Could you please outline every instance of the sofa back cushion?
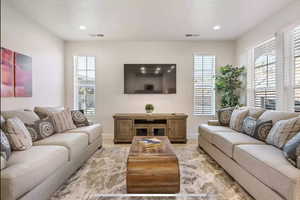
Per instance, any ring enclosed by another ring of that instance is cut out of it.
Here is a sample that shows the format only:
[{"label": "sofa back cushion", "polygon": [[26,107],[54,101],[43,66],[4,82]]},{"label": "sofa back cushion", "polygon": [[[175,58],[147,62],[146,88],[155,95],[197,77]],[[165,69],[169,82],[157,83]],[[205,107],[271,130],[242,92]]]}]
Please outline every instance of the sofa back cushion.
[{"label": "sofa back cushion", "polygon": [[297,134],[284,145],[283,152],[285,157],[295,166],[297,166],[297,159],[300,155],[300,132],[297,133]]},{"label": "sofa back cushion", "polygon": [[281,120],[284,120],[296,117],[300,116],[299,115],[299,113],[291,112],[286,112],[270,110],[268,110],[264,112],[258,119],[262,121],[267,121],[272,120],[272,121],[274,125],[277,121]]},{"label": "sofa back cushion", "polygon": [[32,145],[32,141],[31,136],[29,132],[26,128],[24,124],[19,118],[15,117],[13,118],[11,118],[7,119],[6,126],[8,134],[7,133],[7,138],[9,139],[12,149],[15,150],[19,151],[29,149]]},{"label": "sofa back cushion", "polygon": [[34,112],[31,110],[10,110],[8,111],[2,111],[1,114],[6,119],[17,117],[19,119],[24,123],[29,124],[34,124],[34,120],[35,121],[40,119],[38,115]]},{"label": "sofa back cushion", "polygon": [[51,118],[54,124],[55,130],[55,132],[61,133],[62,132],[67,131],[65,130],[75,129],[76,127],[73,122],[70,110],[68,109],[66,109],[60,112],[55,112],[50,115]]},{"label": "sofa back cushion", "polygon": [[38,140],[43,139],[50,136],[55,133],[55,131],[52,119],[50,119],[50,117],[47,118],[35,121],[34,124],[25,124],[26,127],[30,133],[32,138],[33,143],[34,142]]},{"label": "sofa back cushion", "polygon": [[64,107],[36,107],[35,106],[34,111],[40,118],[41,119],[43,119],[49,117],[52,113],[56,112],[60,112],[64,110]]},{"label": "sofa back cushion", "polygon": [[286,143],[289,140],[293,137],[299,132],[300,132],[300,117],[295,117],[297,118],[293,118],[286,120],[281,120],[276,122],[270,131],[266,141],[267,143],[275,146],[279,148],[282,148]]},{"label": "sofa back cushion", "polygon": [[247,116],[249,112],[249,110],[248,109],[236,108],[232,113],[230,120],[230,128],[239,132],[242,132],[242,128],[244,120]]}]

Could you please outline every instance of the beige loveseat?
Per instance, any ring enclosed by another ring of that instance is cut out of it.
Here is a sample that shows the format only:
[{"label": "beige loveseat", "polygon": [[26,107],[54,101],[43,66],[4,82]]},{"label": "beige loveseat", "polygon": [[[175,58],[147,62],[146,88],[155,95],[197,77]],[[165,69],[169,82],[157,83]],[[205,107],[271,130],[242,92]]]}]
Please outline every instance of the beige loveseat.
[{"label": "beige loveseat", "polygon": [[[228,127],[220,126],[218,121],[213,120],[199,126],[199,146],[211,156],[237,181],[257,200],[300,200],[300,170],[288,162],[280,149],[255,139],[245,134],[234,131]],[[265,111],[270,113],[264,116],[269,116],[270,120],[276,121],[297,115],[296,113],[292,113],[273,111]]]},{"label": "beige loveseat", "polygon": [[[5,168],[1,170],[1,200],[13,200],[17,199],[24,200],[41,200],[48,199],[50,195],[78,169],[97,149],[102,147],[102,128],[100,124],[94,124],[89,126],[78,128],[61,133],[56,133],[47,138],[34,142],[32,147],[30,149],[23,151],[13,151],[12,154],[6,164]],[[30,118],[30,111],[19,110],[17,111],[3,111],[1,114],[6,118],[14,116],[21,117],[23,121],[35,120]]]}]

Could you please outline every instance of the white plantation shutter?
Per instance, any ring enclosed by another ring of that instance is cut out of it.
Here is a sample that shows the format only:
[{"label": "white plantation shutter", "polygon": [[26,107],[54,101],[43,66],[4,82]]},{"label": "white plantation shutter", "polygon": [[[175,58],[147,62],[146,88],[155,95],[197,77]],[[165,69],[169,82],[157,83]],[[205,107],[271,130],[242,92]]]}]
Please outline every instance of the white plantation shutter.
[{"label": "white plantation shutter", "polygon": [[295,110],[296,112],[300,112],[300,26],[299,26],[294,29],[294,35],[293,39],[294,47],[294,94],[295,106]]},{"label": "white plantation shutter", "polygon": [[258,46],[254,50],[254,82],[255,104],[256,107],[261,107],[274,110],[276,109],[276,101],[277,97],[276,86],[276,62],[275,47],[276,43],[275,42],[275,37],[269,40]]},{"label": "white plantation shutter", "polygon": [[215,56],[210,56],[194,55],[194,75],[193,73],[194,82],[193,80],[194,86],[194,105],[193,109],[194,115],[215,115]]}]

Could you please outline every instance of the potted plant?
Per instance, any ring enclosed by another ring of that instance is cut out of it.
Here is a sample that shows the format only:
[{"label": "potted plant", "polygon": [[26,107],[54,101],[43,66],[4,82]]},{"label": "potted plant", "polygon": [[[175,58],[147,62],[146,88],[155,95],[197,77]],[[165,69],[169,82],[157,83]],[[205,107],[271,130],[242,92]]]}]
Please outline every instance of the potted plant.
[{"label": "potted plant", "polygon": [[231,65],[228,65],[220,67],[219,72],[216,76],[216,87],[217,91],[221,92],[222,96],[221,101],[221,108],[232,107],[239,105],[239,96],[238,91],[241,87],[242,83],[241,78],[242,73],[245,71],[245,67],[234,67]]},{"label": "potted plant", "polygon": [[151,104],[146,104],[145,107],[146,112],[148,113],[152,113],[154,110],[154,106]]}]

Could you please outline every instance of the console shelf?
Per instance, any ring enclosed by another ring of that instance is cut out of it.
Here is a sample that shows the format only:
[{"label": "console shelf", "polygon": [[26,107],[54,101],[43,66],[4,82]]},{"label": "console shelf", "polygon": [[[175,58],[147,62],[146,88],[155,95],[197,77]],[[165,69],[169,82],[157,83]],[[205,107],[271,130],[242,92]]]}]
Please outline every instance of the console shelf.
[{"label": "console shelf", "polygon": [[126,113],[122,114],[116,114],[113,116],[114,120],[114,143],[131,143],[134,136],[167,136],[171,142],[186,143],[186,120],[188,116],[184,114],[177,113],[167,114],[160,113],[150,114],[143,114]]}]

